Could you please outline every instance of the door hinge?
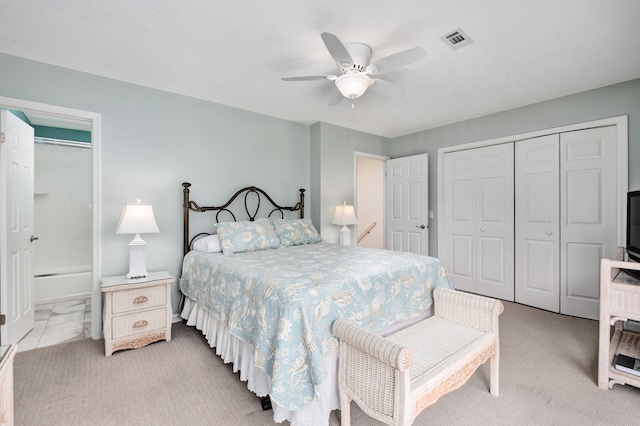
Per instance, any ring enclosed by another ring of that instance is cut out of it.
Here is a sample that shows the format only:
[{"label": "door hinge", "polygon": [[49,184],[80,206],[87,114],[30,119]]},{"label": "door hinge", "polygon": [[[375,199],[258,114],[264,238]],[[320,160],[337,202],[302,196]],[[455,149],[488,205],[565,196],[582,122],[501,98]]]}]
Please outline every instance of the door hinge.
[{"label": "door hinge", "polygon": [[4,132],[0,132],[0,143],[5,143],[5,138],[6,140],[5,134]]},{"label": "door hinge", "polygon": [[1,316],[0,314],[0,326],[5,325],[6,323],[6,315],[2,314]]}]

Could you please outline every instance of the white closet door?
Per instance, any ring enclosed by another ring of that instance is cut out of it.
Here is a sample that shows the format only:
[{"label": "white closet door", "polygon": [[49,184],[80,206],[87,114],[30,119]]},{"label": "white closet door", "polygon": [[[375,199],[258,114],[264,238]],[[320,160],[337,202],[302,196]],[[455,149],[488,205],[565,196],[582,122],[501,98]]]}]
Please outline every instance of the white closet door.
[{"label": "white closet door", "polygon": [[559,134],[516,142],[515,148],[515,301],[524,304],[556,312],[560,309],[560,269],[559,249],[560,243],[559,220]]},{"label": "white closet door", "polygon": [[444,259],[456,288],[506,300],[514,301],[514,241],[513,236],[514,214],[513,155],[513,143],[462,151],[445,154],[445,248]]},{"label": "white closet door", "polygon": [[593,319],[597,319],[599,314],[599,264],[602,257],[616,258],[617,215],[616,150],[616,128],[612,126],[564,133],[560,135],[561,203],[561,282],[560,313]]}]

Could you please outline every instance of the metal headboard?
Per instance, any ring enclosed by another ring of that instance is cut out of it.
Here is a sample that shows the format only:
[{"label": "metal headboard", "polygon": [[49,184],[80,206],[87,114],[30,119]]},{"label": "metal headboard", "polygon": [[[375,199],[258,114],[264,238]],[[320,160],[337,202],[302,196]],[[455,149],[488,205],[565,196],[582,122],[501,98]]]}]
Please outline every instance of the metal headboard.
[{"label": "metal headboard", "polygon": [[[282,218],[284,218],[284,211],[299,212],[299,217],[304,219],[304,203],[305,189],[299,189],[299,202],[293,206],[281,206],[275,203],[271,197],[263,190],[257,187],[253,186],[246,187],[239,190],[225,203],[220,206],[207,206],[201,207],[194,201],[190,200],[190,189],[191,183],[186,182],[182,183],[183,189],[183,255],[190,251],[191,242],[197,237],[207,233],[201,233],[189,239],[189,216],[191,211],[196,212],[216,211],[216,222],[218,222],[220,213],[225,212],[231,215],[234,221],[237,221],[234,213],[228,208],[239,195],[244,195],[244,208],[248,216],[250,221],[254,221],[259,210],[262,197],[266,198],[273,208],[266,217],[270,217],[275,212],[279,212]],[[251,209],[247,203],[249,194],[254,194],[258,197],[256,207]]]}]

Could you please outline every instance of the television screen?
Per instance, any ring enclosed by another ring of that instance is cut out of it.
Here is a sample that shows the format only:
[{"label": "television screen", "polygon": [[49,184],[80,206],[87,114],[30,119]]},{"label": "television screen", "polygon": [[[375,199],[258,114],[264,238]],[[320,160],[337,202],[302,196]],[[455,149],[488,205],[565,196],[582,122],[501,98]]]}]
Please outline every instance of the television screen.
[{"label": "television screen", "polygon": [[640,261],[640,191],[628,192],[627,203],[627,251],[630,258],[636,261]]}]

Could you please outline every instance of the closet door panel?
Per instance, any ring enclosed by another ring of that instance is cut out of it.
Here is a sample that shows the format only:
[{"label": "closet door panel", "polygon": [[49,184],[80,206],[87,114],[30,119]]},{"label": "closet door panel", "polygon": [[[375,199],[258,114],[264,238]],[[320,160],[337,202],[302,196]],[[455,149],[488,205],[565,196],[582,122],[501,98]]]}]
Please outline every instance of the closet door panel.
[{"label": "closet door panel", "polygon": [[468,235],[452,235],[450,238],[452,249],[451,251],[450,262],[448,263],[450,275],[457,277],[454,280],[454,284],[457,289],[462,289],[458,284],[460,281],[473,279],[473,238]]},{"label": "closet door panel", "polygon": [[485,287],[495,286],[498,292],[505,281],[505,243],[505,238],[480,237],[479,242],[481,246],[480,271],[480,278]]},{"label": "closet door panel", "polygon": [[[605,247],[601,244],[579,243],[569,243],[566,248],[567,282],[565,292],[566,296],[571,299],[599,300],[599,286],[589,286],[584,284],[592,281],[594,275],[599,276],[599,261],[604,255]],[[598,262],[590,262],[586,263],[584,259],[598,259]],[[562,313],[567,313],[565,308]]]},{"label": "closet door panel", "polygon": [[513,267],[513,143],[448,153],[445,156],[445,252],[442,257],[449,270],[454,286],[458,289],[512,301],[514,292]]},{"label": "closet door panel", "polygon": [[560,142],[561,164],[560,188],[561,192],[561,251],[560,312],[586,318],[597,319],[599,314],[599,280],[598,265],[602,257],[615,258],[617,250],[616,245],[617,222],[616,139],[616,130],[614,126],[562,133]]},{"label": "closet door panel", "polygon": [[477,171],[475,175],[476,189],[475,200],[477,213],[475,223],[476,238],[475,244],[477,279],[477,293],[510,301],[514,301],[514,240],[513,236],[514,218],[514,147],[513,143],[485,147],[476,149],[476,155]]},{"label": "closet door panel", "polygon": [[516,288],[516,300],[517,302],[558,312],[559,308],[559,277],[555,272],[557,269],[558,260],[554,255],[556,251],[553,247],[556,245],[554,241],[542,241],[528,240],[525,244],[518,249],[519,254],[525,261],[526,268],[518,271],[521,276],[521,283],[526,284],[526,290],[531,291],[540,298],[548,299],[546,304],[542,302],[536,303],[526,298],[524,293]]},{"label": "closet door panel", "polygon": [[560,244],[559,221],[559,134],[516,142],[515,147],[515,276],[515,298],[516,302],[552,311],[559,312],[559,291],[560,271],[559,248]]},{"label": "closet door panel", "polygon": [[456,289],[475,292],[476,288],[474,266],[475,261],[474,256],[475,229],[474,222],[475,210],[474,197],[475,188],[474,175],[475,169],[474,165],[475,159],[473,151],[458,151],[445,155],[445,179],[446,183],[445,196],[445,252],[441,257],[448,269]]}]

